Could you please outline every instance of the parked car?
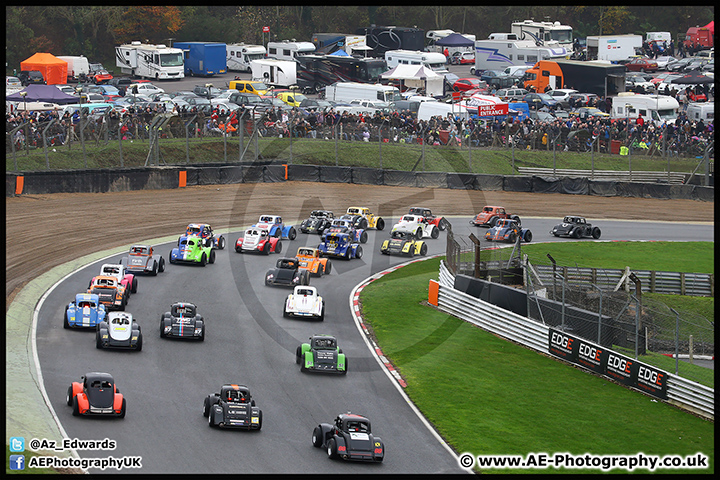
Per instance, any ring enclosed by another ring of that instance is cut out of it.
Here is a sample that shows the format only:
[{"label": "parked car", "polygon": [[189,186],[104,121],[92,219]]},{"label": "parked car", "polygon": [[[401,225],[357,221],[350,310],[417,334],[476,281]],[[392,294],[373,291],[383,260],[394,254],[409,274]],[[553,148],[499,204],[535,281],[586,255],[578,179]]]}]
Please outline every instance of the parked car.
[{"label": "parked car", "polygon": [[666,70],[667,65],[672,62],[676,60],[676,58],[671,56],[660,56],[654,59],[655,61],[658,65],[658,69],[661,70]]},{"label": "parked car", "polygon": [[553,97],[548,94],[544,93],[527,93],[522,99],[522,101],[526,102],[530,108],[538,109],[539,108],[546,107],[550,109],[554,109],[558,107],[558,103]]},{"label": "parked car", "polygon": [[645,57],[638,57],[630,60],[625,66],[628,71],[650,72],[654,72],[658,70],[658,64],[652,59]]},{"label": "parked car", "polygon": [[684,57],[686,58],[677,59],[676,61],[668,63],[666,66],[666,71],[678,72],[682,72],[689,63],[696,59],[692,57]]},{"label": "parked car", "polygon": [[153,95],[157,93],[164,93],[165,90],[150,83],[134,83],[127,87],[126,92],[128,94],[143,94],[148,96]]},{"label": "parked car", "polygon": [[595,107],[580,107],[570,112],[570,115],[577,116],[583,119],[591,117],[596,118],[594,117],[600,118],[609,117],[609,114],[601,111]]},{"label": "parked car", "polygon": [[505,101],[522,101],[525,96],[529,93],[526,89],[522,88],[512,88],[510,89],[501,89],[496,91],[495,96],[496,96]]},{"label": "parked car", "polygon": [[587,106],[590,106],[591,103],[595,103],[598,101],[598,97],[596,94],[588,93],[575,93],[570,95],[568,102],[568,104],[571,109]]},{"label": "parked car", "polygon": [[507,77],[507,75],[501,70],[484,70],[483,72],[479,74],[481,80],[485,81],[489,83],[493,78],[502,77]]},{"label": "parked car", "polygon": [[284,102],[293,107],[298,107],[301,105],[302,101],[306,99],[307,97],[301,93],[289,92],[281,92],[274,96],[280,99]]},{"label": "parked car", "polygon": [[22,83],[18,77],[14,76],[6,76],[6,88],[9,87],[21,87]]},{"label": "parked car", "polygon": [[17,76],[23,86],[27,86],[30,84],[46,84],[46,83],[42,74],[40,71],[34,70],[27,71],[23,70],[18,73]]},{"label": "parked car", "polygon": [[561,107],[565,108],[569,108],[569,103],[570,95],[580,93],[576,90],[572,89],[555,89],[547,92],[545,92],[549,95],[559,103]]},{"label": "parked car", "polygon": [[475,56],[474,52],[467,51],[463,52],[457,52],[453,53],[450,58],[450,63],[454,65],[473,64],[475,63]]},{"label": "parked car", "polygon": [[194,94],[205,98],[210,99],[214,98],[223,92],[223,90],[215,87],[209,84],[205,85],[196,85],[193,89]]}]

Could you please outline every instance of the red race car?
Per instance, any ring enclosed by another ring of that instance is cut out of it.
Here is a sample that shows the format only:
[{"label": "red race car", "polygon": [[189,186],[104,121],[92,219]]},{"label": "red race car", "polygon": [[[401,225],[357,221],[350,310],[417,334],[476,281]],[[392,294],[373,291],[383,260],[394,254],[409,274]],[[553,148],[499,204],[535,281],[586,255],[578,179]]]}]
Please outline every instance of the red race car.
[{"label": "red race car", "polygon": [[244,237],[240,237],[236,242],[235,249],[237,253],[254,252],[259,252],[268,255],[271,253],[281,253],[282,249],[282,243],[280,238],[275,236],[271,236],[268,230],[254,226],[247,229],[244,233]]},{"label": "red race car", "polygon": [[444,217],[438,216],[434,216],[429,208],[419,207],[410,207],[408,214],[411,215],[418,215],[424,217],[428,224],[436,226],[440,231],[444,231],[449,223]]},{"label": "red race car", "polygon": [[72,415],[77,416],[112,416],[124,418],[126,411],[126,401],[118,389],[111,374],[98,372],[91,372],[81,377],[81,382],[73,382],[68,389],[66,399],[67,405],[72,407]]},{"label": "red race car", "polygon": [[516,215],[512,215],[506,212],[505,208],[500,206],[485,206],[480,213],[479,213],[469,222],[476,226],[483,226],[494,227],[499,219],[514,219],[520,222],[520,218]]}]

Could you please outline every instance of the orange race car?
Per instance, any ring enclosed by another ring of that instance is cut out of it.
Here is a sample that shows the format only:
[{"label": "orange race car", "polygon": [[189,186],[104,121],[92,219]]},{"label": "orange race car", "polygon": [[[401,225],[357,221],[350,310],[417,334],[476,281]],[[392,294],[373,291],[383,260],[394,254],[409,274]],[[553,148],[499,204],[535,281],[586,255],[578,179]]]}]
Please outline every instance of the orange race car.
[{"label": "orange race car", "polygon": [[479,213],[469,222],[476,226],[481,226],[494,227],[498,220],[503,219],[510,219],[517,220],[520,224],[520,220],[519,216],[509,214],[504,207],[498,206],[485,206],[480,213]]},{"label": "orange race car", "polygon": [[81,377],[82,382],[73,382],[68,389],[66,399],[67,405],[72,407],[72,415],[77,416],[95,415],[100,416],[112,416],[124,418],[126,411],[126,402],[116,385],[112,374],[97,372],[91,372]]},{"label": "orange race car", "polygon": [[308,270],[311,276],[319,277],[325,274],[329,274],[332,267],[331,261],[327,258],[321,257],[320,252],[317,248],[305,247],[300,247],[297,252],[296,258],[299,260],[299,269]]}]

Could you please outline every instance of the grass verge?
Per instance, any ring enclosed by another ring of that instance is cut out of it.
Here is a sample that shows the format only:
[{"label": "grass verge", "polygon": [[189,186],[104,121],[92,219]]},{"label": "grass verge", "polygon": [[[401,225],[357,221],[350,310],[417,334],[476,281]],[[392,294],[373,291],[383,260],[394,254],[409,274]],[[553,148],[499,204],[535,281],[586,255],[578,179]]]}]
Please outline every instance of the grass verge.
[{"label": "grass verge", "polygon": [[[383,351],[407,382],[406,393],[456,452],[477,455],[526,455],[531,452],[607,455],[673,455],[690,456],[700,452],[709,457],[709,468],[703,470],[673,469],[657,469],[654,473],[712,473],[714,469],[714,424],[647,396],[490,334],[472,325],[438,311],[426,304],[428,280],[437,277],[439,258],[406,266],[366,286],[361,295],[362,313]],[[483,469],[481,473],[599,473],[599,470],[547,469]]]}]

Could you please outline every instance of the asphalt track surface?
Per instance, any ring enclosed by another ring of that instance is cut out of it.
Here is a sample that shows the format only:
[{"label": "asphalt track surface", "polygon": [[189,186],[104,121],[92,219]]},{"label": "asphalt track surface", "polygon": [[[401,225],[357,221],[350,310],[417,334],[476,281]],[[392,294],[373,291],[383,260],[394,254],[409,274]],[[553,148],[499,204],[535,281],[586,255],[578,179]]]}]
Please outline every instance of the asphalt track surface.
[{"label": "asphalt track surface", "polygon": [[[348,299],[353,288],[371,275],[403,262],[408,258],[380,255],[378,247],[395,219],[386,219],[388,226],[384,232],[371,231],[361,259],[333,260],[332,274],[311,280],[326,300],[326,314],[324,323],[282,318],[282,305],[290,289],[264,286],[263,276],[279,256],[296,252],[299,245],[317,246],[318,236],[301,234],[293,241],[283,240],[283,254],[268,256],[236,253],[233,247],[240,231],[227,232],[228,248],[218,252],[215,264],[204,267],[168,264],[158,277],[141,277],[127,308],[143,326],[143,352],[96,350],[94,331],[64,330],[61,323],[65,305],[87,286],[88,280],[99,271],[100,264],[119,259],[121,253],[82,268],[58,284],[46,297],[37,315],[37,349],[45,391],[68,438],[117,440],[117,448],[113,452],[79,451],[81,457],[141,455],[144,473],[462,473],[455,457],[418,416],[367,346],[351,315]],[[331,421],[340,412],[367,414],[373,423],[373,431],[385,444],[386,458],[382,465],[362,465],[329,460],[324,451],[312,447],[310,439],[314,425]],[[74,418],[64,400],[68,385],[88,371],[112,372],[127,401],[128,411],[125,420]],[[256,432],[211,429],[200,412],[204,396],[218,391],[223,382],[248,384],[263,414],[263,429]],[[687,240],[688,235],[697,240],[714,241],[713,225],[689,224],[680,229],[660,223],[603,220],[597,224],[604,230],[601,240]],[[300,373],[294,357],[296,347],[314,333],[335,334],[349,361],[349,373],[345,376]],[[159,338],[159,317],[175,301],[194,301],[207,322],[207,333],[204,343]],[[525,218],[522,226],[532,229],[535,241],[567,241],[547,234],[557,218]],[[468,217],[451,218],[457,234],[485,232],[468,224]],[[444,253],[446,233],[441,233],[440,239],[427,241],[430,255]],[[164,243],[155,249],[167,259],[172,243]]]}]

